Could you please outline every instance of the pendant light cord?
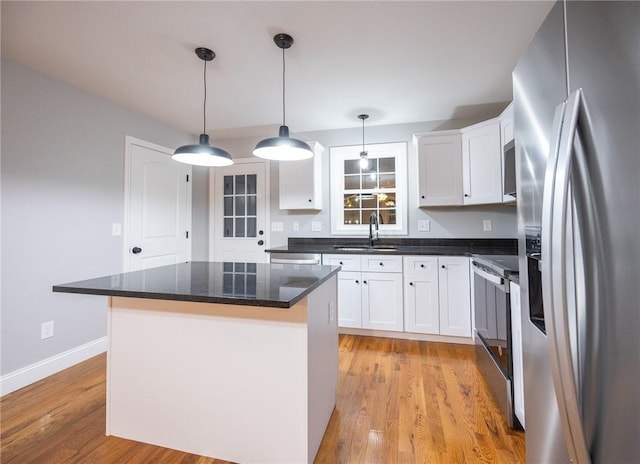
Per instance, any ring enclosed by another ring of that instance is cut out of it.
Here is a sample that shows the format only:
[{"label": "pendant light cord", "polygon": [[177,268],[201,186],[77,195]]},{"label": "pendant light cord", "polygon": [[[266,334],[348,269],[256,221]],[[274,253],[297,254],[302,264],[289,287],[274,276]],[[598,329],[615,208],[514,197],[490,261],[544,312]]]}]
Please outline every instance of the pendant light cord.
[{"label": "pendant light cord", "polygon": [[206,68],[207,62],[208,61],[204,60],[204,71],[203,75],[204,87],[204,92],[203,113],[203,132],[201,133],[205,134],[206,132],[206,103],[207,97]]},{"label": "pendant light cord", "polygon": [[286,126],[286,116],[285,118],[286,113],[285,96],[285,50],[286,49],[282,48],[282,64],[283,74],[282,79],[283,83],[282,94],[283,119],[283,126]]},{"label": "pendant light cord", "polygon": [[365,138],[364,132],[365,118],[362,118],[362,152],[365,152]]}]

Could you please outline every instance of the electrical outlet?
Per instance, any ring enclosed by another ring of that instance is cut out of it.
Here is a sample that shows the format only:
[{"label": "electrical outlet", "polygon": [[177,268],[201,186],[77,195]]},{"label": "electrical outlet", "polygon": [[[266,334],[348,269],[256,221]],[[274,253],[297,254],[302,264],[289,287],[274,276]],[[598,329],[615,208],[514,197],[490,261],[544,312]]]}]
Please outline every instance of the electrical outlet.
[{"label": "electrical outlet", "polygon": [[322,230],[322,226],[321,222],[317,221],[312,221],[312,231],[315,232],[319,232]]},{"label": "electrical outlet", "polygon": [[430,231],[430,220],[419,220],[418,223],[418,231]]},{"label": "electrical outlet", "polygon": [[293,225],[293,231],[299,231],[299,222],[294,222]]},{"label": "electrical outlet", "polygon": [[490,220],[483,220],[483,230],[486,231],[491,231],[492,229],[492,221]]},{"label": "electrical outlet", "polygon": [[54,321],[52,320],[53,321],[48,321],[41,324],[41,339],[43,340],[54,336]]},{"label": "electrical outlet", "polygon": [[272,222],[271,225],[271,231],[276,232],[281,232],[284,230],[283,223],[281,222]]}]

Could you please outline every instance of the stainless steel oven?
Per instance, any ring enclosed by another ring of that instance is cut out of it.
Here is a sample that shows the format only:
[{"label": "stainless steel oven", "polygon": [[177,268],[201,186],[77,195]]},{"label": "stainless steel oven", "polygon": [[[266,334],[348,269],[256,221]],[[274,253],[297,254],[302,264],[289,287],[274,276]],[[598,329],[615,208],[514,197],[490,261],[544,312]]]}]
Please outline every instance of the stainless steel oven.
[{"label": "stainless steel oven", "polygon": [[510,271],[517,272],[518,261],[516,256],[474,256],[472,259],[474,275],[474,330],[476,345],[476,358],[478,366],[495,398],[507,423],[511,427],[521,428],[513,410],[513,370],[511,328],[511,310],[509,290],[509,281],[506,274]]}]

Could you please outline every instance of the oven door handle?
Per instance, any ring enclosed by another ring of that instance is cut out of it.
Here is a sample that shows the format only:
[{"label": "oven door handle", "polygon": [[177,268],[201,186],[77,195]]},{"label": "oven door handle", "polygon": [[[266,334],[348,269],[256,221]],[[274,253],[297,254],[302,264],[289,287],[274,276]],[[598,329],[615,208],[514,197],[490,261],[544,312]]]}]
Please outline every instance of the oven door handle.
[{"label": "oven door handle", "polygon": [[474,264],[473,269],[474,272],[486,280],[498,286],[504,286],[504,281],[503,277],[486,271]]}]

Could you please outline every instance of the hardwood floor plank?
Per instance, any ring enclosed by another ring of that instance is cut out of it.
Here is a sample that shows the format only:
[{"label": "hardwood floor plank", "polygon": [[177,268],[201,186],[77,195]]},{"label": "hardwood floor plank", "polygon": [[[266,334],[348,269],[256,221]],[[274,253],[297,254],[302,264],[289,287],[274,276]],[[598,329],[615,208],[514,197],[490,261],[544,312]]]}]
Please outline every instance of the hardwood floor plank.
[{"label": "hardwood floor plank", "polygon": [[[508,429],[483,379],[476,367],[473,347],[429,342],[345,335],[339,337],[339,377],[336,406],[315,460],[316,464],[475,463],[503,463],[516,464],[525,462],[524,433]],[[85,464],[149,464],[223,464],[228,462],[105,435],[106,355],[100,355],[5,397],[0,400],[0,461],[4,464],[44,463]]]}]

